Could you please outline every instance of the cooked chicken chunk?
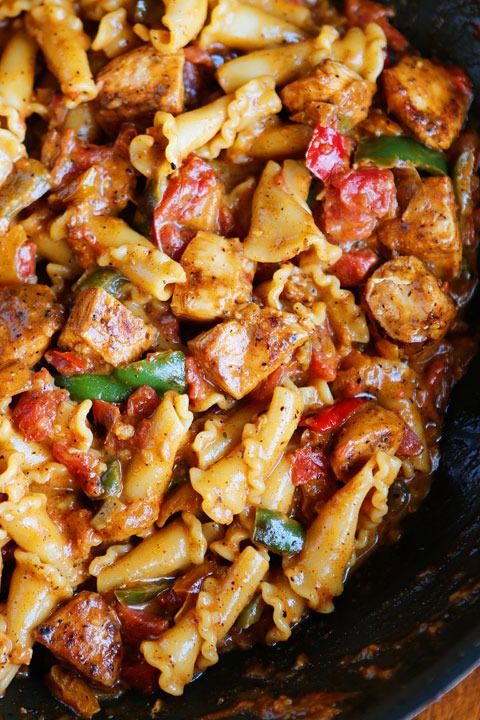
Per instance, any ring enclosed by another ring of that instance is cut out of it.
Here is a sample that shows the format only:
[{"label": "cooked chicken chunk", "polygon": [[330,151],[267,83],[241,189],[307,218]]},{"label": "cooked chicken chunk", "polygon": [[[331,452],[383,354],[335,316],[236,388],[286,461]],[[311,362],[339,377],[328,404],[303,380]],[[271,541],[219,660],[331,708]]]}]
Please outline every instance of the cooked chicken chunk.
[{"label": "cooked chicken chunk", "polygon": [[342,480],[346,481],[367,462],[377,449],[394,455],[401,444],[405,428],[405,424],[396,413],[386,409],[375,403],[371,403],[362,408],[349,419],[342,428],[334,445],[331,457],[331,465],[337,477]]},{"label": "cooked chicken chunk", "polygon": [[365,300],[374,318],[390,337],[403,343],[424,342],[431,340],[437,340],[444,336],[455,316],[455,307],[450,297],[441,290],[436,279],[416,257],[406,256],[386,262],[374,272],[367,282],[365,296]]},{"label": "cooked chicken chunk", "polygon": [[250,300],[252,289],[252,282],[255,264],[244,257],[242,243],[237,239],[227,239],[212,233],[199,232],[191,241],[182,255],[181,263],[187,275],[186,283],[176,285],[171,304],[173,313],[178,317],[191,320],[206,321],[230,316],[238,306]]},{"label": "cooked chicken chunk", "polygon": [[423,58],[406,56],[397,65],[384,71],[383,75],[385,93],[388,109],[425,144],[436,149],[448,149],[458,134],[463,124],[472,96],[468,80],[455,69],[451,69]]},{"label": "cooked chicken chunk", "polygon": [[375,89],[375,85],[366,81],[359,75],[341,63],[327,59],[316,66],[312,73],[285,86],[280,94],[283,102],[287,109],[299,119],[316,124],[320,121],[325,119],[329,105],[331,109],[336,109],[343,123],[351,127],[359,123],[367,117]]},{"label": "cooked chicken chunk", "polygon": [[458,274],[462,258],[462,245],[456,215],[455,196],[452,181],[447,177],[431,177],[425,179],[410,201],[401,217],[386,222],[378,228],[378,240],[394,254],[405,255],[413,255],[422,260],[432,273],[441,279],[450,279]]},{"label": "cooked chicken chunk", "polygon": [[155,329],[136,316],[114,297],[101,288],[89,288],[79,293],[72,311],[58,341],[59,347],[73,350],[90,358],[95,362],[105,362],[114,366],[118,366],[133,361],[154,345],[156,335]]},{"label": "cooked chicken chunk", "polygon": [[112,686],[118,678],[122,656],[122,643],[120,633],[120,623],[115,613],[98,593],[83,591],[58,610],[46,621],[38,627],[35,636],[36,641],[44,645],[58,658],[66,661],[88,678],[106,687]]},{"label": "cooked chicken chunk", "polygon": [[122,122],[130,121],[145,126],[151,122],[157,109],[175,114],[182,113],[184,106],[184,88],[183,79],[184,53],[160,54],[150,45],[144,45],[114,59],[102,68],[97,77],[98,94],[95,103],[97,117],[101,125],[111,132],[116,131]]},{"label": "cooked chicken chunk", "polygon": [[268,308],[261,308],[252,303],[236,313],[234,319],[219,324],[210,330],[201,334],[189,343],[191,351],[209,379],[235,398],[240,399],[246,395],[279,366],[290,358],[294,350],[306,341],[308,333],[298,323],[295,315]]},{"label": "cooked chicken chunk", "polygon": [[2,364],[14,360],[22,360],[31,367],[37,363],[47,348],[51,337],[61,327],[63,316],[63,307],[56,302],[56,298],[53,292],[49,287],[37,284],[33,285],[26,285],[22,284],[14,287],[0,287],[0,356]]},{"label": "cooked chicken chunk", "polygon": [[90,687],[70,670],[60,665],[54,665],[50,670],[45,679],[47,685],[54,696],[63,703],[69,707],[79,716],[88,720],[101,709],[96,697],[94,690]]}]

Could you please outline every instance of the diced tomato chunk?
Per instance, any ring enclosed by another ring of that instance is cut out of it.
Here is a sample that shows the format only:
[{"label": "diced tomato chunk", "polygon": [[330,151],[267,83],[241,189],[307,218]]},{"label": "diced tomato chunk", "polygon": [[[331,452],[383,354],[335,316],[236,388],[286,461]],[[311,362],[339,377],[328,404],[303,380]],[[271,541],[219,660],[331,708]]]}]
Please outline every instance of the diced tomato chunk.
[{"label": "diced tomato chunk", "polygon": [[332,339],[327,323],[325,323],[323,327],[319,327],[316,334],[312,340],[312,354],[309,369],[309,373],[312,378],[324,380],[331,382],[335,380],[339,361],[339,357]]},{"label": "diced tomato chunk", "polygon": [[326,183],[335,169],[344,168],[348,166],[350,153],[351,152],[349,139],[332,128],[317,125],[314,130],[311,140],[307,149],[305,163],[307,168],[317,177]]},{"label": "diced tomato chunk", "polygon": [[368,238],[372,233],[379,219],[393,217],[397,208],[396,191],[393,173],[389,170],[385,170],[374,168],[361,168],[357,170],[340,171],[333,173],[324,200],[324,217],[325,229],[332,239],[340,241],[345,240],[360,240]]},{"label": "diced tomato chunk", "polygon": [[23,393],[20,398],[12,413],[13,422],[27,440],[43,441],[53,436],[53,428],[58,407],[61,401],[68,397],[68,393],[62,389],[54,388],[56,389],[34,390],[30,390]]},{"label": "diced tomato chunk", "polygon": [[121,679],[125,682],[127,686],[141,693],[147,694],[151,694],[158,691],[158,685],[159,671],[148,663],[138,650],[135,654],[132,650],[128,649],[126,657],[123,658],[121,669]]},{"label": "diced tomato chunk", "polygon": [[66,376],[74,374],[81,374],[87,372],[92,367],[90,360],[79,354],[73,351],[61,351],[53,349],[46,352],[45,357],[46,361],[56,369],[61,375]]},{"label": "diced tomato chunk", "polygon": [[402,440],[397,452],[398,455],[404,457],[411,457],[418,456],[422,452],[424,447],[422,442],[416,433],[408,427],[406,425]]},{"label": "diced tomato chunk", "polygon": [[55,459],[66,467],[74,479],[78,482],[82,489],[91,498],[100,497],[103,493],[100,480],[99,466],[100,462],[97,456],[92,453],[80,451],[74,448],[69,447],[66,443],[58,441],[53,443],[52,448],[52,454]]},{"label": "diced tomato chunk", "polygon": [[103,425],[107,430],[111,429],[115,422],[120,416],[120,410],[118,406],[112,403],[101,400],[94,400],[92,404],[92,411],[95,422],[99,425]]},{"label": "diced tomato chunk", "polygon": [[196,44],[192,44],[192,45],[185,47],[184,50],[185,59],[190,62],[196,64],[200,64],[204,65],[208,67],[213,67],[213,62],[211,57],[209,53],[203,48]]},{"label": "diced tomato chunk", "polygon": [[154,640],[160,637],[170,625],[170,620],[166,617],[162,617],[156,616],[145,610],[134,609],[123,604],[117,601],[115,605],[115,610],[121,623],[121,633],[123,641],[127,643],[136,645],[146,640]]},{"label": "diced tomato chunk", "polygon": [[330,406],[323,407],[319,412],[312,416],[302,420],[301,424],[319,433],[326,432],[339,429],[361,406],[367,402],[366,398],[358,398],[354,397],[338,401]]},{"label": "diced tomato chunk", "polygon": [[127,401],[127,417],[135,423],[148,417],[152,414],[159,404],[160,400],[159,396],[155,390],[149,386],[141,386],[134,391],[129,397]]},{"label": "diced tomato chunk", "polygon": [[327,473],[327,456],[324,450],[313,449],[308,447],[304,447],[296,450],[292,456],[292,481],[294,486],[300,486],[311,482],[315,482],[326,477]]},{"label": "diced tomato chunk", "polygon": [[199,229],[208,229],[204,226],[205,218],[211,218],[212,211],[218,204],[220,197],[220,184],[214,171],[207,162],[192,154],[186,160],[181,167],[171,178],[161,200],[154,209],[152,238],[160,249],[175,260],[179,260],[189,242]]},{"label": "diced tomato chunk", "polygon": [[190,399],[193,403],[203,400],[206,396],[214,390],[214,386],[208,382],[196,360],[191,356],[186,358],[186,370],[187,392]]},{"label": "diced tomato chunk", "polygon": [[255,401],[261,403],[265,403],[271,400],[275,388],[282,383],[286,376],[287,372],[286,367],[282,365],[275,370],[262,381],[259,384],[250,394],[250,398]]},{"label": "diced tomato chunk", "polygon": [[369,273],[378,263],[379,259],[375,252],[367,249],[363,250],[355,250],[343,253],[342,257],[332,266],[331,271],[339,279],[342,287],[355,287],[364,283]]},{"label": "diced tomato chunk", "polygon": [[16,256],[16,269],[17,275],[20,280],[26,280],[31,279],[35,276],[36,262],[36,255],[37,247],[34,242],[26,242],[18,248]]},{"label": "diced tomato chunk", "polygon": [[409,44],[406,38],[397,29],[390,25],[389,18],[393,17],[395,13],[393,8],[368,0],[345,0],[344,9],[344,13],[350,25],[364,28],[368,23],[375,22],[384,30],[388,43],[391,48],[397,52],[401,52],[408,48]]}]

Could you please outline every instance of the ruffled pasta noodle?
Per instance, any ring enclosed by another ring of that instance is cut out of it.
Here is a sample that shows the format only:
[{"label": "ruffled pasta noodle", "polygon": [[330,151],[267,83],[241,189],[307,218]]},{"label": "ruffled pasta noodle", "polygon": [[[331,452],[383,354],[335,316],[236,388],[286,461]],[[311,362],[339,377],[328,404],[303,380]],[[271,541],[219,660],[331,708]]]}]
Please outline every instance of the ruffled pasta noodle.
[{"label": "ruffled pasta noodle", "polygon": [[375,23],[369,23],[364,30],[358,27],[350,28],[344,36],[336,41],[333,46],[333,59],[341,62],[370,82],[375,82],[383,69],[387,45],[385,34],[381,27]]},{"label": "ruffled pasta noodle", "polygon": [[130,26],[127,19],[127,12],[125,8],[120,8],[105,15],[101,18],[99,26],[91,47],[95,51],[103,51],[109,59],[115,58],[119,55],[132,49],[138,44],[138,38]]},{"label": "ruffled pasta noodle", "polygon": [[[389,488],[395,479],[401,467],[401,460],[378,450],[357,475],[327,501],[320,510],[316,518],[308,529],[304,546],[300,554],[284,562],[284,569],[293,590],[307,600],[309,606],[319,612],[326,613],[333,611],[333,598],[342,593],[346,571],[354,562],[358,543],[361,548],[366,522],[379,522],[386,510],[386,499]],[[362,515],[362,508],[368,497],[368,501],[365,511],[368,521]]]},{"label": "ruffled pasta noodle", "polygon": [[205,470],[234,448],[240,441],[245,423],[250,422],[257,411],[252,405],[245,404],[227,415],[216,415],[206,420],[203,430],[197,433],[193,441],[192,446],[196,459],[198,468]]},{"label": "ruffled pasta noodle", "polygon": [[58,79],[62,90],[66,98],[65,103],[68,108],[73,108],[83,102],[88,102],[96,97],[97,91],[90,68],[86,51],[89,44],[89,37],[84,33],[81,20],[75,13],[72,3],[68,0],[45,0],[40,4],[32,8],[26,17],[26,25],[29,32],[39,44],[45,56],[49,68]]},{"label": "ruffled pasta noodle", "polygon": [[269,644],[288,640],[292,633],[292,629],[302,618],[306,610],[306,603],[305,599],[296,593],[292,588],[286,577],[281,572],[277,572],[272,578],[262,582],[260,586],[262,598],[266,604],[273,608],[273,619],[274,627],[267,632],[266,639]]},{"label": "ruffled pasta noodle", "polygon": [[227,634],[242,610],[252,598],[268,569],[268,562],[264,554],[250,546],[243,550],[231,566],[223,579],[219,581],[209,578],[204,582],[195,607],[180,618],[173,627],[165,632],[159,640],[142,642],[141,650],[147,662],[160,670],[159,684],[161,689],[172,695],[181,695],[184,687],[193,677],[197,663],[200,670],[218,662],[217,644]]},{"label": "ruffled pasta noodle", "polygon": [[[283,167],[272,161],[268,162],[263,172],[253,198],[251,226],[244,244],[245,255],[251,260],[270,263],[283,262],[290,259],[313,245],[320,247],[326,262],[332,265],[341,255],[341,249],[328,243],[315,223],[307,204],[289,180],[289,168],[294,161],[286,160]],[[308,171],[305,176],[310,181]]]},{"label": "ruffled pasta noodle", "polygon": [[291,0],[246,0],[246,4],[259,8],[272,15],[281,19],[289,22],[308,33],[315,33],[317,28],[312,18],[312,14],[309,8],[299,4]]},{"label": "ruffled pasta noodle", "polygon": [[24,140],[26,128],[26,119],[31,112],[37,48],[35,41],[24,31],[20,30],[13,35],[5,47],[0,59],[0,117],[5,120],[6,128],[12,132],[20,141]]},{"label": "ruffled pasta noodle", "polygon": [[288,454],[283,456],[274,469],[265,480],[264,485],[264,490],[259,503],[261,507],[283,513],[288,514],[292,506],[295,488],[291,479],[292,464],[291,459]]},{"label": "ruffled pasta noodle", "polygon": [[17,503],[24,497],[28,489],[28,480],[22,470],[22,466],[24,461],[23,453],[13,452],[6,457],[0,450],[0,461],[5,461],[5,468],[0,473],[0,492],[6,494],[10,502]]},{"label": "ruffled pasta noodle", "polygon": [[255,423],[245,425],[242,435],[242,441],[239,446],[205,470],[193,467],[190,471],[190,478],[193,488],[203,497],[202,508],[209,517],[221,524],[230,524],[234,516],[243,511],[247,503],[252,504],[258,503],[265,488],[265,479],[279,460],[299,422],[302,412],[301,395],[296,391],[278,386],[274,392],[269,408]]},{"label": "ruffled pasta noodle", "polygon": [[243,542],[250,539],[251,533],[251,522],[248,522],[248,517],[244,518],[241,513],[227,529],[223,537],[216,540],[210,544],[210,549],[218,555],[229,562],[233,562],[240,553],[240,547]]},{"label": "ruffled pasta noodle", "polygon": [[108,13],[110,13],[122,8],[129,9],[132,5],[132,0],[78,0],[81,15],[86,17],[91,20],[100,21]]},{"label": "ruffled pasta noodle", "polygon": [[141,235],[133,230],[122,219],[106,216],[94,216],[89,221],[89,228],[102,251],[96,262],[101,266],[113,266],[141,289],[161,301],[166,301],[171,297],[175,283],[185,281],[185,273],[181,265],[170,258],[159,250],[150,242]]},{"label": "ruffled pasta noodle", "polygon": [[219,43],[234,47],[245,51],[256,50],[277,45],[283,42],[297,42],[305,38],[305,33],[297,26],[286,20],[271,14],[260,7],[233,0],[220,0],[212,11],[210,23],[204,27],[199,40],[200,46],[207,48]]},{"label": "ruffled pasta noodle", "polygon": [[3,0],[0,4],[0,20],[17,17],[19,15],[24,11],[26,11],[39,4],[40,0]]},{"label": "ruffled pasta noodle", "polygon": [[73,591],[68,581],[53,567],[47,563],[41,561],[37,554],[16,549],[15,554],[16,564],[10,585],[6,608],[7,633],[12,642],[12,650],[9,661],[16,665],[29,663],[31,658],[33,641],[32,633],[35,628],[48,617],[58,604],[71,596]]},{"label": "ruffled pasta noodle", "polygon": [[96,578],[97,578],[104,569],[113,565],[119,558],[128,553],[132,549],[132,545],[129,543],[119,544],[111,545],[107,550],[104,555],[100,555],[94,558],[91,562],[88,569],[89,574]]},{"label": "ruffled pasta noodle", "polygon": [[161,529],[156,531],[127,553],[120,556],[111,565],[103,567],[97,577],[98,592],[104,593],[114,588],[133,583],[172,575],[187,569],[192,564],[199,564],[203,561],[207,547],[207,542],[202,530],[201,522],[191,513],[183,512],[181,519],[175,520]]},{"label": "ruffled pasta noodle", "polygon": [[144,41],[150,40],[153,46],[159,51],[165,53],[172,53],[184,47],[197,36],[204,25],[207,16],[208,0],[165,0],[165,13],[162,18],[163,29],[149,29],[139,23],[133,28]]}]

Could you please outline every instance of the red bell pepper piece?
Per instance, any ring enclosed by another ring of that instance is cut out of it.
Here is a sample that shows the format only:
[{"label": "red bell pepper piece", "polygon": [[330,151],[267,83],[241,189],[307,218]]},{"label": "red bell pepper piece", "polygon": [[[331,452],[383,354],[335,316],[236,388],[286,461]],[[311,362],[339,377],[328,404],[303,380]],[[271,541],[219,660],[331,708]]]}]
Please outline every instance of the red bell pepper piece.
[{"label": "red bell pepper piece", "polygon": [[315,481],[327,479],[327,458],[324,450],[314,450],[308,447],[298,448],[293,454],[292,459],[292,484],[296,487]]},{"label": "red bell pepper piece", "polygon": [[339,429],[361,406],[367,402],[367,398],[359,398],[355,397],[338,401],[332,405],[322,408],[316,415],[303,419],[301,424],[317,432],[326,432]]},{"label": "red bell pepper piece", "polygon": [[312,138],[306,152],[306,166],[313,174],[324,182],[328,181],[334,169],[340,168],[348,166],[350,153],[350,143],[348,138],[329,127],[317,125],[314,130]]},{"label": "red bell pepper piece", "polygon": [[394,27],[390,24],[389,20],[395,13],[393,8],[368,0],[345,0],[344,12],[350,25],[357,26],[364,28],[368,23],[375,22],[383,29],[390,47],[397,52],[401,52],[407,49],[409,44],[406,38]]},{"label": "red bell pepper piece", "polygon": [[365,250],[356,250],[349,252],[345,252],[340,259],[332,266],[331,271],[339,279],[342,287],[355,287],[363,283],[369,273],[377,264],[379,259],[375,252],[367,249]]},{"label": "red bell pepper piece", "polygon": [[51,365],[63,376],[69,376],[75,374],[81,374],[86,372],[93,367],[89,359],[73,351],[62,351],[53,349],[45,352],[45,360]]},{"label": "red bell pepper piece", "polygon": [[406,426],[401,443],[397,451],[397,454],[403,457],[411,457],[418,456],[423,450],[423,443],[415,432]]}]

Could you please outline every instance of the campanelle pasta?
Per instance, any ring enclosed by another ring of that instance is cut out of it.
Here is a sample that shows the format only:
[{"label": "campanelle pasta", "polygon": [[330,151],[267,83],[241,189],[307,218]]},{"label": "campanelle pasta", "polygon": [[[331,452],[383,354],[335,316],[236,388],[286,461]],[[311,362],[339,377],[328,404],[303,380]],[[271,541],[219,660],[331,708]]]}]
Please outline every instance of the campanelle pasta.
[{"label": "campanelle pasta", "polygon": [[322,0],[0,0],[0,583],[0,695],[5,693],[21,667],[35,674],[38,644],[49,661],[48,688],[71,712],[88,719],[129,689],[179,696],[218,660],[224,650],[287,641],[311,611],[328,615],[338,603],[349,576],[378,544],[402,534],[401,518],[423,499],[438,459],[442,420],[452,384],[461,376],[475,347],[463,310],[475,288],[477,186],[478,135],[465,126],[473,88],[463,71],[420,57],[372,2],[347,2],[345,18]]}]

